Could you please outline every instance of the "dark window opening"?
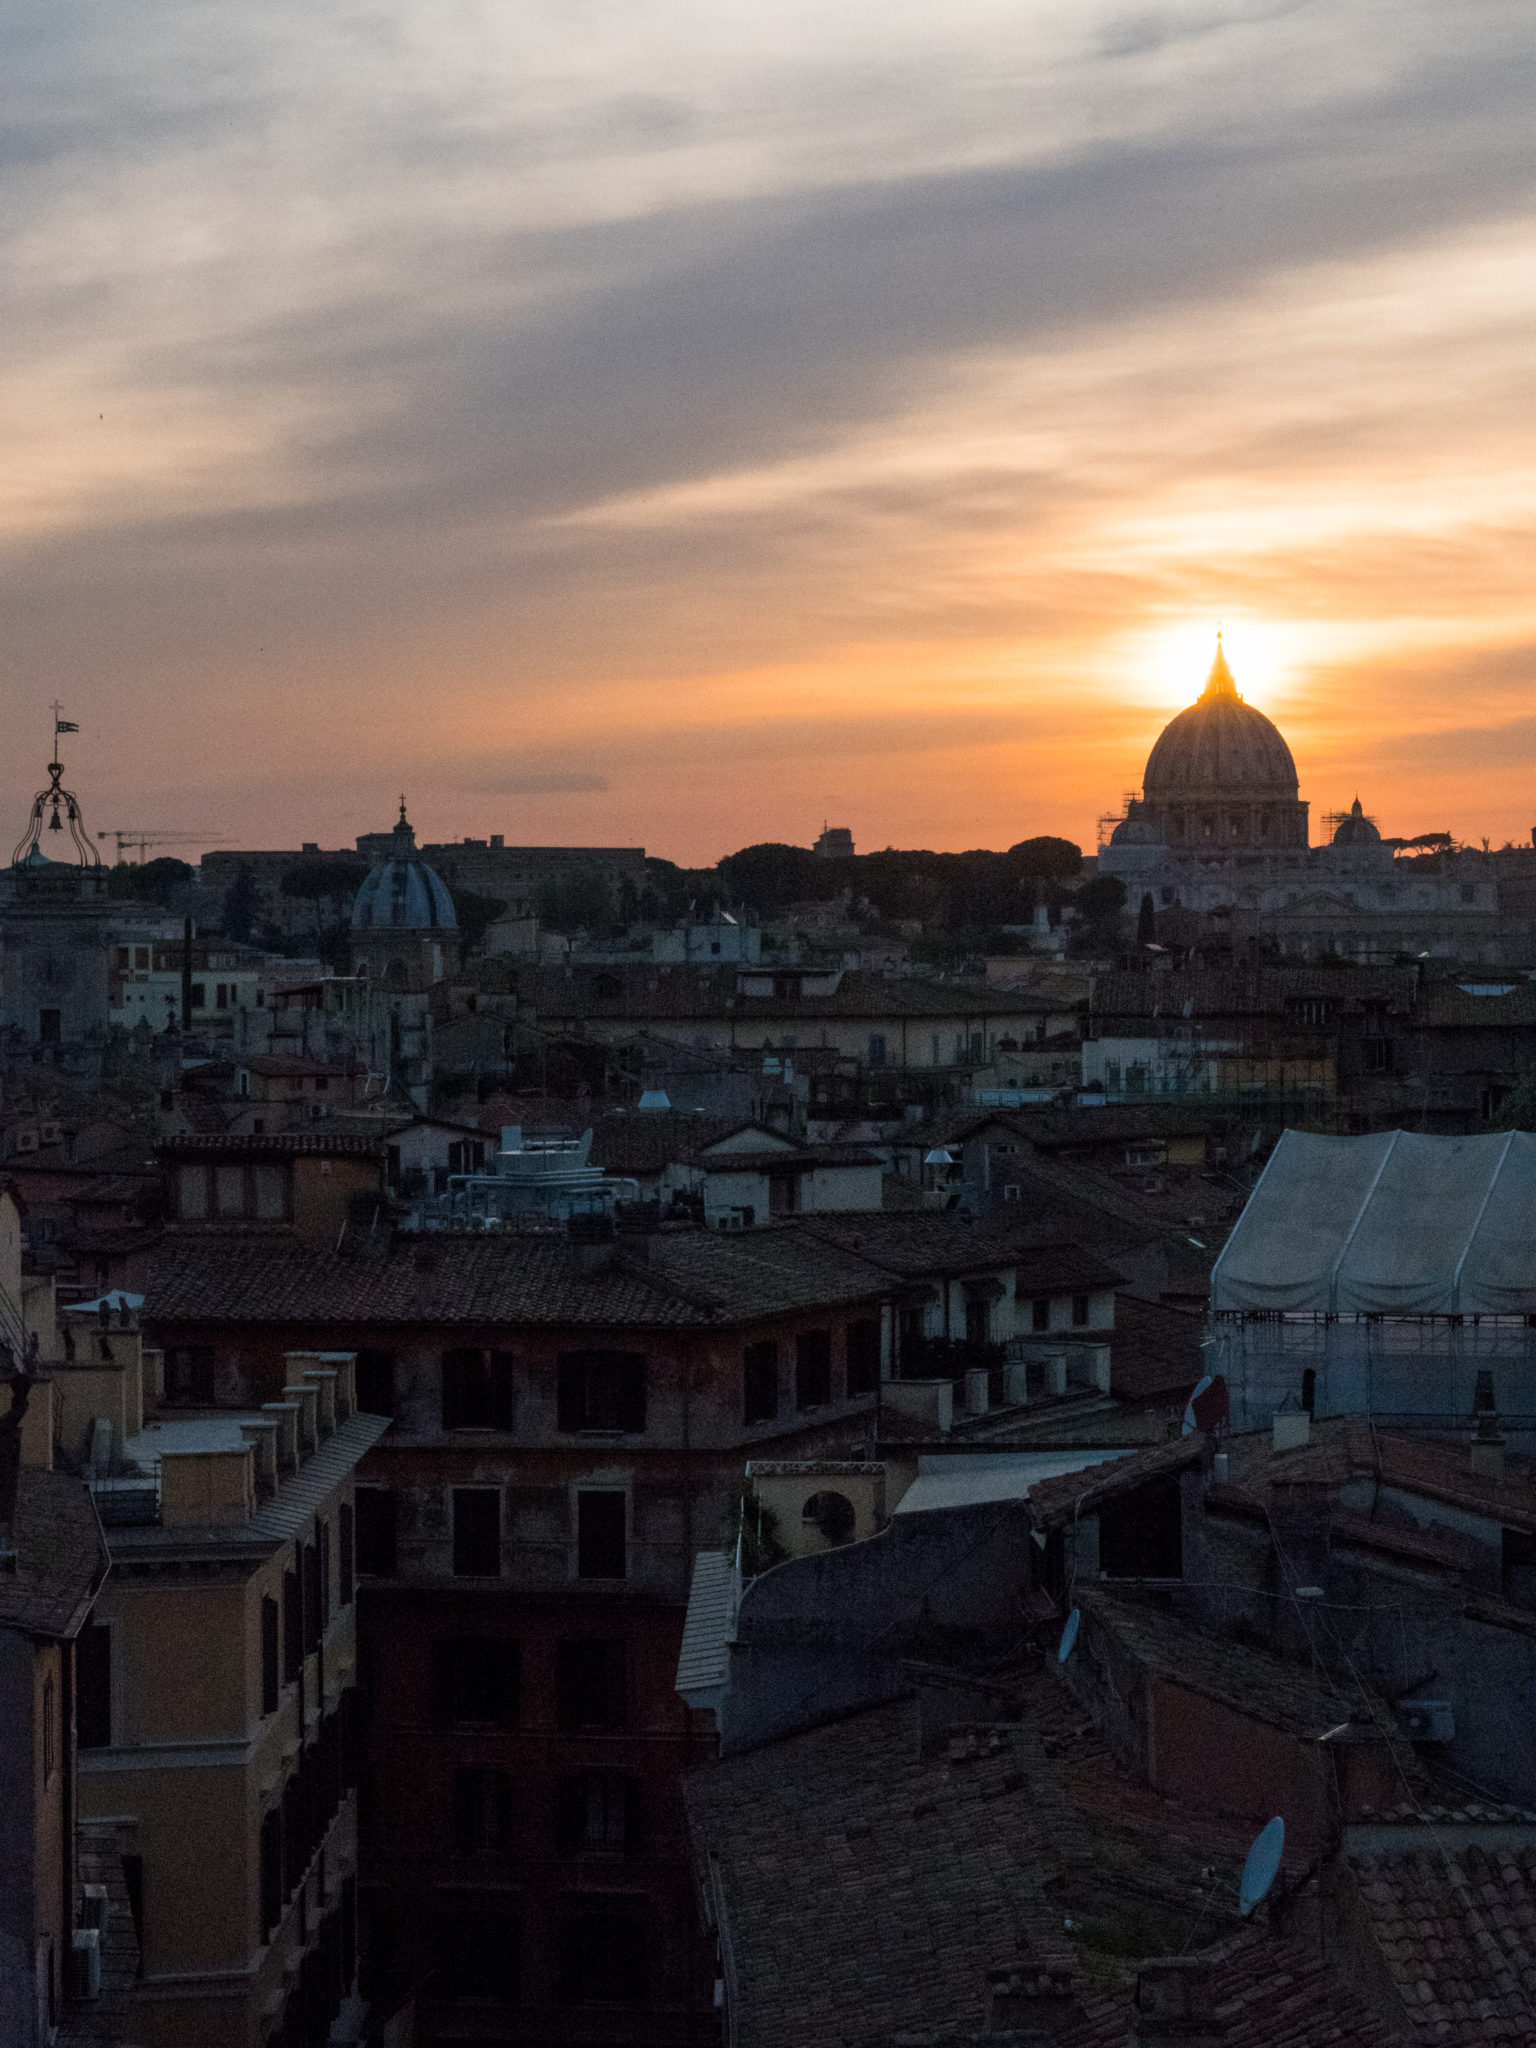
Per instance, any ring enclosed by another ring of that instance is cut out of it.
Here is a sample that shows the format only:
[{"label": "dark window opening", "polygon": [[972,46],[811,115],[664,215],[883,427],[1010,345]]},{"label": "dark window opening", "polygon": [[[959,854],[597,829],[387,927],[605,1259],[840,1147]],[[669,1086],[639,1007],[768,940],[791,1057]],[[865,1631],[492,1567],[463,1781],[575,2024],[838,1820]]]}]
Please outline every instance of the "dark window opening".
[{"label": "dark window opening", "polygon": [[796,1406],[802,1410],[829,1404],[832,1399],[831,1364],[831,1333],[825,1329],[799,1333],[796,1339]]},{"label": "dark window opening", "polygon": [[772,1340],[765,1340],[745,1347],[743,1355],[743,1417],[746,1424],[776,1419],[778,1410],[778,1347]]},{"label": "dark window opening", "polygon": [[338,1575],[338,1604],[343,1607],[351,1604],[353,1598],[355,1565],[354,1510],[350,1504],[344,1503],[339,1506]]},{"label": "dark window opening", "polygon": [[283,1898],[282,1827],[280,1811],[274,1808],[264,1815],[260,1828],[259,1857],[260,1941],[266,1943],[281,1919]]},{"label": "dark window opening", "polygon": [[323,1628],[321,1557],[316,1544],[302,1546],[302,1638],[305,1651],[312,1653],[320,1648]]},{"label": "dark window opening", "polygon": [[1512,1603],[1529,1608],[1536,1607],[1536,1533],[1506,1527],[1502,1531],[1502,1589],[1504,1597]]},{"label": "dark window opening", "polygon": [[109,1747],[112,1739],[111,1694],[111,1632],[108,1624],[91,1622],[81,1630],[76,1642],[76,1700],[77,1746],[81,1749]]},{"label": "dark window opening", "polygon": [[454,1855],[472,1860],[504,1858],[511,1854],[512,1830],[512,1781],[508,1771],[474,1766],[455,1769],[452,1785],[452,1826]]},{"label": "dark window opening", "polygon": [[1302,1376],[1301,1403],[1303,1411],[1309,1415],[1315,1415],[1316,1387],[1317,1374],[1314,1368],[1309,1367],[1304,1369]]},{"label": "dark window opening", "polygon": [[881,1354],[881,1327],[878,1319],[862,1319],[848,1324],[846,1331],[847,1389],[850,1398],[874,1393],[879,1385]]},{"label": "dark window opening", "polygon": [[53,1045],[62,1041],[62,1012],[57,1008],[40,1009],[39,1016],[39,1038],[42,1043]]},{"label": "dark window opening", "polygon": [[856,1523],[855,1509],[846,1496],[836,1491],[821,1491],[809,1497],[802,1511],[803,1521],[814,1525],[828,1544],[835,1547],[852,1539]]},{"label": "dark window opening", "polygon": [[437,1929],[438,1981],[444,1996],[452,2000],[476,2000],[514,2006],[518,2001],[520,1928],[516,1915],[504,1909],[465,1905],[441,1916]]},{"label": "dark window opening", "polygon": [[301,1676],[304,1652],[303,1635],[303,1602],[299,1574],[293,1570],[285,1570],[283,1577],[283,1674],[285,1682],[295,1681]]},{"label": "dark window opening", "polygon": [[627,1724],[626,1645],[622,1640],[580,1639],[557,1644],[556,1654],[557,1721],[562,1733],[587,1730],[612,1731],[621,1729]]},{"label": "dark window opening", "polygon": [[772,1216],[787,1216],[796,1213],[798,1206],[799,1176],[793,1173],[783,1172],[773,1172],[768,1175],[768,1213]]},{"label": "dark window opening", "polygon": [[358,1486],[355,1491],[356,1567],[359,1574],[367,1576],[393,1577],[397,1569],[397,1497],[393,1489]]},{"label": "dark window opening", "polygon": [[560,1785],[560,1847],[566,1854],[633,1854],[638,1842],[638,1782],[621,1772],[583,1771],[567,1776]]},{"label": "dark window opening", "polygon": [[622,1490],[579,1490],[577,1496],[577,1576],[584,1579],[624,1579],[627,1574],[627,1498]]},{"label": "dark window opening", "polygon": [[168,1404],[206,1406],[213,1405],[215,1356],[211,1346],[175,1346],[167,1348],[164,1357],[165,1398]]},{"label": "dark window opening", "polygon": [[1182,1575],[1182,1517],[1180,1484],[1175,1475],[1144,1485],[1121,1499],[1105,1505],[1099,1516],[1099,1561],[1101,1571],[1111,1578],[1176,1578]]},{"label": "dark window opening", "polygon": [[1090,1319],[1090,1296],[1085,1293],[1073,1294],[1071,1307],[1072,1323],[1076,1326],[1086,1326]]},{"label": "dark window opening", "polygon": [[643,2004],[645,1988],[645,1940],[643,1922],[637,1913],[617,1913],[605,1905],[604,1909],[577,1913],[567,1921],[562,1931],[560,1962],[561,1997],[566,2003]]},{"label": "dark window opening", "polygon": [[643,1354],[595,1350],[562,1354],[558,1363],[557,1392],[557,1427],[563,1431],[643,1432],[646,1425],[646,1362]]},{"label": "dark window opening", "polygon": [[1031,1304],[1031,1327],[1034,1332],[1047,1332],[1050,1327],[1050,1298],[1035,1298]]},{"label": "dark window opening", "polygon": [[393,1417],[395,1410],[395,1353],[385,1350],[367,1348],[357,1351],[355,1371],[357,1402],[360,1412]]},{"label": "dark window opening", "polygon": [[453,1571],[456,1576],[499,1577],[501,1570],[501,1496],[498,1488],[454,1488],[452,1496],[453,1526]]},{"label": "dark window opening", "polygon": [[507,1729],[516,1726],[518,1714],[519,1670],[518,1644],[501,1638],[457,1638],[437,1641],[433,1647],[434,1703],[435,1719],[444,1726],[478,1726]]},{"label": "dark window opening", "polygon": [[981,1346],[990,1343],[992,1334],[992,1305],[989,1299],[973,1296],[966,1299],[965,1307],[965,1334],[967,1343]]},{"label": "dark window opening", "polygon": [[277,1601],[269,1596],[264,1596],[261,1603],[262,1711],[264,1716],[273,1713],[278,1708],[281,1682],[280,1657],[280,1613]]},{"label": "dark window opening", "polygon": [[513,1428],[513,1390],[512,1359],[510,1353],[462,1349],[445,1352],[442,1362],[442,1425],[444,1429],[491,1429],[509,1431]]}]

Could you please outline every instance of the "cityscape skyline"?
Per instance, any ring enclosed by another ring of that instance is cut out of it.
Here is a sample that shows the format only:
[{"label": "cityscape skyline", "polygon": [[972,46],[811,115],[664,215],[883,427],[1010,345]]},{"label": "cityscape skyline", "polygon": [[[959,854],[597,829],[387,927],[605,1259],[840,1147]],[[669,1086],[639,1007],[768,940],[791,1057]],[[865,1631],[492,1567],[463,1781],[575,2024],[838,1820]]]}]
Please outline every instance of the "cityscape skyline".
[{"label": "cityscape skyline", "polygon": [[57,695],[83,728],[71,766],[95,826],[203,827],[253,846],[374,829],[403,784],[425,838],[499,832],[531,842],[633,842],[689,864],[766,837],[805,842],[832,816],[863,846],[995,847],[1043,831],[1090,843],[1171,711],[1196,696],[1220,619],[1242,691],[1285,725],[1318,814],[1360,797],[1388,831],[1526,840],[1535,628],[1526,575],[1536,470],[1524,374],[1533,269],[1527,93],[1536,29],[1509,5],[1165,8],[967,6],[873,11],[603,10],[461,7],[439,22],[392,0],[334,17],[279,5],[255,27],[168,0],[131,29],[109,9],[30,17],[11,36],[17,92],[0,535],[7,808],[25,810],[41,707]]}]

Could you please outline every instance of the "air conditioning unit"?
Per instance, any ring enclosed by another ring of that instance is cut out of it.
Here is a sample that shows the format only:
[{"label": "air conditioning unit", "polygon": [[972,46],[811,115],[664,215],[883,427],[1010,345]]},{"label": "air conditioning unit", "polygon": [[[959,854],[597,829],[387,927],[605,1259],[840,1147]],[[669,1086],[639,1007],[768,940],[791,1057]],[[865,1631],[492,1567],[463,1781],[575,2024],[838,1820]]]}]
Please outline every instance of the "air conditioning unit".
[{"label": "air conditioning unit", "polygon": [[1006,1184],[1003,1189],[1003,1200],[1017,1202],[1022,1200],[1022,1189],[1021,1184]]},{"label": "air conditioning unit", "polygon": [[18,1131],[15,1135],[15,1152],[20,1153],[35,1152],[39,1146],[38,1132],[29,1128]]},{"label": "air conditioning unit", "polygon": [[41,1143],[50,1144],[61,1142],[62,1138],[62,1128],[58,1122],[46,1122],[41,1125],[40,1131]]},{"label": "air conditioning unit", "polygon": [[101,1992],[100,1928],[95,1927],[73,1929],[68,1964],[67,1996],[71,2001],[84,2002],[99,1999]]},{"label": "air conditioning unit", "polygon": [[1397,1710],[1412,1741],[1420,1742],[1449,1743],[1455,1740],[1455,1724],[1452,1702],[1440,1699],[1417,1698],[1400,1701]]}]

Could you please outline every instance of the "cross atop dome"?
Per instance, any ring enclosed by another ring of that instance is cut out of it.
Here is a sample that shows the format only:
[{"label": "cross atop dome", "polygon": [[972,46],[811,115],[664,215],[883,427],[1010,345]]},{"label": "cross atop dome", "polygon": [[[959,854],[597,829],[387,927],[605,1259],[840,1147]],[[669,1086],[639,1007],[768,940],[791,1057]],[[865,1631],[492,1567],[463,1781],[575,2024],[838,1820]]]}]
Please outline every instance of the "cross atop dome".
[{"label": "cross atop dome", "polygon": [[1200,701],[1204,702],[1217,698],[1239,699],[1235,681],[1225,656],[1220,630],[1218,632],[1214,659]]}]

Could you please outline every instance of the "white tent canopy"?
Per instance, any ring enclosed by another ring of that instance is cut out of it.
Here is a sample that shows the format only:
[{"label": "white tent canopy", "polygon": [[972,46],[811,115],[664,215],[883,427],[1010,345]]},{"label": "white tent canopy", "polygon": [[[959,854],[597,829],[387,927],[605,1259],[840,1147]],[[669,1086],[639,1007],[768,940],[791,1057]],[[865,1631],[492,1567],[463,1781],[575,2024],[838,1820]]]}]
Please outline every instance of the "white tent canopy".
[{"label": "white tent canopy", "polygon": [[1524,1131],[1462,1138],[1398,1132],[1338,1138],[1286,1130],[1212,1271],[1213,1310],[1336,1313],[1508,1315],[1536,1312],[1536,1138]]}]

